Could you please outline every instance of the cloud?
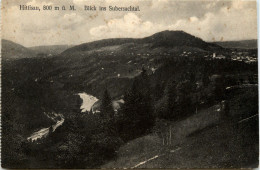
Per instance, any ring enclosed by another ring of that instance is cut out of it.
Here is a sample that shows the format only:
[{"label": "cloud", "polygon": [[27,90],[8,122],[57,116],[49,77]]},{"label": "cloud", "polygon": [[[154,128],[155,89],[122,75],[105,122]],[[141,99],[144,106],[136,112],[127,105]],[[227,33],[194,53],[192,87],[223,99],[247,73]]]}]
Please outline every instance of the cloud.
[{"label": "cloud", "polygon": [[[80,13],[72,11],[67,12],[59,11],[25,11],[27,10],[21,11],[19,10],[19,6],[10,6],[9,8],[5,8],[3,12],[3,26],[2,32],[3,38],[11,40],[25,46],[43,45],[64,44],[76,44],[86,42],[89,36],[88,31],[86,31],[87,25],[86,20]],[[29,5],[42,7],[44,5],[55,5],[51,2],[39,1],[34,0],[29,2],[25,3],[25,5]]]},{"label": "cloud", "polygon": [[[196,18],[192,19],[192,17],[187,20],[179,20],[174,24],[170,26],[173,29],[180,29],[190,33],[208,41],[231,40],[253,39],[257,39],[257,20],[256,9],[252,8],[244,8],[241,11],[241,5],[237,6],[237,3],[233,3],[231,7],[222,7],[218,13],[207,13],[200,19]],[[243,3],[244,6],[248,6],[249,4]]]},{"label": "cloud", "polygon": [[150,34],[151,30],[155,29],[153,28],[154,24],[148,21],[144,21],[134,13],[127,13],[127,14],[122,17],[124,18],[116,19],[112,19],[107,22],[106,25],[103,25],[90,29],[90,34],[95,38],[110,38],[115,37],[119,38],[126,37],[136,37],[134,38],[146,36]]},{"label": "cloud", "polygon": [[150,20],[145,21],[140,18],[137,14],[133,13],[128,13],[121,18],[113,19],[109,20],[106,24],[91,28],[90,33],[93,37],[93,39],[110,38],[118,38],[131,37],[136,38],[148,36],[160,31],[167,30],[182,30],[189,33],[199,37],[207,41],[233,40],[252,39],[257,39],[257,31],[256,8],[251,8],[253,3],[249,4],[240,1],[239,3],[235,2],[230,5],[232,6],[222,6],[217,13],[208,12],[201,17],[192,16],[184,19],[180,19],[175,21],[162,24],[163,23],[159,23],[148,21]]},{"label": "cloud", "polygon": [[[78,44],[104,38],[127,37],[139,38],[149,36],[157,32],[165,30],[182,30],[199,37],[207,41],[222,40],[230,40],[251,39],[257,37],[256,6],[256,2],[236,1],[202,1],[198,2],[192,1],[153,0],[144,1],[140,0],[75,0],[58,1],[50,0],[20,0],[19,4],[42,6],[44,5],[63,6],[76,5],[77,11],[72,11],[68,10],[64,11],[20,11],[16,0],[3,0],[2,15],[2,37],[26,46],[61,44]],[[94,5],[98,6],[100,5],[104,6],[113,5],[121,6],[140,5],[141,12],[126,13],[128,12],[105,12],[95,11],[97,12],[84,11],[84,5]]]},{"label": "cloud", "polygon": [[[169,2],[170,4],[169,0],[152,0],[151,3],[152,3],[151,8],[154,9],[158,9],[156,10],[160,9],[164,9],[172,7],[170,6],[169,7]],[[175,2],[171,2],[171,5],[174,3]]]},{"label": "cloud", "polygon": [[78,26],[79,25],[81,25],[84,20],[84,18],[76,13],[72,13],[68,14],[65,14],[62,19],[63,20],[61,20],[63,24],[63,28],[72,29]]}]

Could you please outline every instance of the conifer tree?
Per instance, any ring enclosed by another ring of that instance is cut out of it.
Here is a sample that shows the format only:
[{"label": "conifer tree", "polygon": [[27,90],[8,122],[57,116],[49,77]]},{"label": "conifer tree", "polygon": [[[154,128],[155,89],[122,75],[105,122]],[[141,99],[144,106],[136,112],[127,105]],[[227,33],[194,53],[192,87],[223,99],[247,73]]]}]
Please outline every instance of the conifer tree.
[{"label": "conifer tree", "polygon": [[112,101],[107,89],[104,92],[103,97],[101,103],[100,109],[101,119],[101,130],[109,136],[113,136],[116,135],[116,131],[115,124],[114,113],[115,115],[113,108]]},{"label": "conifer tree", "polygon": [[121,126],[120,132],[121,130],[121,135],[127,140],[140,136],[146,133],[152,126],[154,122],[152,103],[150,92],[150,86],[148,76],[145,70],[143,70],[143,71],[139,77],[134,80],[132,87],[130,90],[128,90],[124,97],[125,104],[123,106],[120,112],[121,116]]},{"label": "conifer tree", "polygon": [[101,103],[100,110],[101,114],[101,118],[102,117],[106,119],[113,119],[114,117],[114,112],[111,98],[109,94],[107,89],[105,89]]},{"label": "conifer tree", "polygon": [[172,118],[175,111],[176,104],[175,101],[177,96],[176,95],[176,82],[172,81],[171,80],[168,84],[166,92],[167,94],[167,101],[168,99],[167,103],[168,107],[167,112],[163,117],[164,118]]}]

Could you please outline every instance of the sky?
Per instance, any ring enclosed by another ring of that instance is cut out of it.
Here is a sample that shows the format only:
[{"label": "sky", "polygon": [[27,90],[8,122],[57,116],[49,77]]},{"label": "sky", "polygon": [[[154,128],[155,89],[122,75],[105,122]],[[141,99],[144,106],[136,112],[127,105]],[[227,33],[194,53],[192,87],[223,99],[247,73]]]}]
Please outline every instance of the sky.
[{"label": "sky", "polygon": [[[234,0],[230,1],[204,0],[184,0],[180,1],[174,0],[18,0],[2,0],[2,38],[15,42],[27,47],[43,45],[59,45],[63,44],[74,45],[97,40],[111,38],[142,38],[164,30],[182,30],[188,33],[196,36],[206,41],[223,41],[257,39],[257,14],[256,1]],[[140,11],[135,12],[90,11],[84,11],[84,5],[107,6],[119,6],[117,7],[139,6]],[[19,10],[19,5],[24,5],[39,6],[42,11],[23,11]],[[43,5],[59,6],[60,8],[64,5],[67,10],[51,11],[42,10]],[[77,10],[73,11],[68,9],[69,5],[74,5]]]}]

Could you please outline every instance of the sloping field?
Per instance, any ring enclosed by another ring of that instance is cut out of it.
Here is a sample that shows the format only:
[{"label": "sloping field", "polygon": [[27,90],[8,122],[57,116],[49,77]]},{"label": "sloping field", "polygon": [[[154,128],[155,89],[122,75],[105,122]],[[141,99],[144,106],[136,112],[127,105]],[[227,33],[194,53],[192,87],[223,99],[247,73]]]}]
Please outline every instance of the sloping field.
[{"label": "sloping field", "polygon": [[[166,134],[163,141],[163,135],[158,135],[159,133],[151,134],[134,140],[121,147],[118,152],[118,158],[114,161],[112,161],[103,166],[103,168],[184,168],[229,168],[252,167],[257,167],[258,157],[258,133],[255,129],[259,118],[256,116],[250,118],[245,121],[238,121],[227,120],[225,121],[221,120],[221,113],[223,113],[223,107],[219,104],[207,109],[199,111],[198,113],[184,120],[177,122],[168,122],[167,126],[162,134]],[[169,132],[171,132],[171,142],[168,141],[170,135]]]},{"label": "sloping field", "polygon": [[[179,147],[185,140],[187,136],[197,131],[205,128],[214,124],[218,123],[219,119],[219,115],[221,107],[219,104],[204,110],[199,111],[198,113],[184,120],[177,122],[170,122],[166,127],[161,130],[163,134],[166,134],[164,138],[164,143],[161,135],[157,133],[151,134],[134,140],[121,147],[118,152],[118,159],[109,163],[103,166],[105,168],[109,168],[113,167],[120,168],[127,168],[134,167],[140,163],[146,161],[147,159],[151,159],[151,162],[155,159],[159,159],[160,155],[164,155],[164,154],[179,148]],[[171,133],[172,137],[171,143],[166,141],[169,136],[170,128],[171,126]],[[152,160],[153,157],[157,157]],[[141,165],[144,166],[144,164]]]}]

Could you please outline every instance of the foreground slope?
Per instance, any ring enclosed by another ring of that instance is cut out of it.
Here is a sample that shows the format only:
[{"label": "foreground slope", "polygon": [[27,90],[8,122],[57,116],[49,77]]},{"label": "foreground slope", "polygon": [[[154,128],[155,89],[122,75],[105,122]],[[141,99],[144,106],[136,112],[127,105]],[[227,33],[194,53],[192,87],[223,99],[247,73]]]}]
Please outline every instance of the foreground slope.
[{"label": "foreground slope", "polygon": [[[230,111],[229,118],[223,117],[225,110],[221,108],[221,103],[215,105],[211,107],[197,111],[199,112],[183,120],[175,122],[171,121],[165,121],[166,127],[161,131],[167,134],[172,133],[172,139],[171,143],[167,142],[166,140],[164,144],[162,138],[158,133],[153,133],[133,140],[120,147],[117,158],[102,166],[102,168],[188,168],[252,168],[258,166],[258,152],[259,148],[258,143],[259,142],[258,135],[258,107],[256,103],[257,101],[257,87],[247,88],[238,90],[228,99],[230,103]],[[244,101],[243,105],[240,104]]]}]

